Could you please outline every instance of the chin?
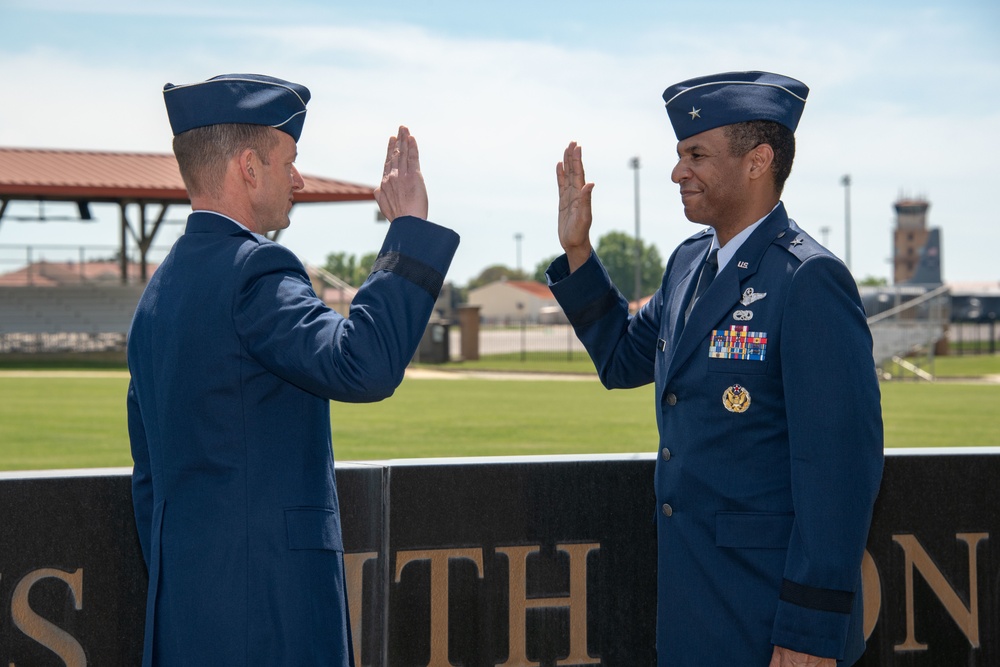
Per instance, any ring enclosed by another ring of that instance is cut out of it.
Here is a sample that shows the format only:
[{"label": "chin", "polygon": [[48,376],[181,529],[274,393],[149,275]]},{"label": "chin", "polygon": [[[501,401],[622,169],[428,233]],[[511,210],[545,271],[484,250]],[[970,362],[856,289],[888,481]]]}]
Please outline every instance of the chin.
[{"label": "chin", "polygon": [[267,226],[269,227],[262,233],[266,234],[274,232],[288,228],[290,225],[290,221],[286,219],[286,220]]},{"label": "chin", "polygon": [[696,215],[694,212],[690,211],[685,207],[684,212],[686,218],[691,222],[695,224],[704,224],[698,220]]}]

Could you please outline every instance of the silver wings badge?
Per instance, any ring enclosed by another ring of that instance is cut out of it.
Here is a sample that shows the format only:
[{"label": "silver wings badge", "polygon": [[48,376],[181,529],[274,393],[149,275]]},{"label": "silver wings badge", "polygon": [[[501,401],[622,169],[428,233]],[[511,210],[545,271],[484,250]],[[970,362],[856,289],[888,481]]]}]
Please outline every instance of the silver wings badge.
[{"label": "silver wings badge", "polygon": [[766,297],[767,293],[756,293],[752,287],[748,287],[743,293],[740,303],[745,306],[747,306]]}]

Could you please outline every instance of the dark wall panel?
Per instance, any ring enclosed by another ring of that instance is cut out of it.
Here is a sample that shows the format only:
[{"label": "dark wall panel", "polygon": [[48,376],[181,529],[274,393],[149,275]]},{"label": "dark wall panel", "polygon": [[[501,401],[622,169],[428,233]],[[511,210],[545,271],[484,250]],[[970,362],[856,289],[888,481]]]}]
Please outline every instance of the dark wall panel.
[{"label": "dark wall panel", "polygon": [[[352,619],[360,665],[372,667],[442,665],[616,665],[631,667],[654,664],[655,546],[652,455],[646,457],[483,459],[338,465],[337,476],[343,521]],[[871,636],[862,666],[1000,665],[1000,537],[1000,449],[973,452],[893,453],[888,457],[865,560],[866,623]],[[129,476],[125,473],[43,477],[0,474],[0,666],[137,665],[141,651],[146,576],[132,519]]]}]

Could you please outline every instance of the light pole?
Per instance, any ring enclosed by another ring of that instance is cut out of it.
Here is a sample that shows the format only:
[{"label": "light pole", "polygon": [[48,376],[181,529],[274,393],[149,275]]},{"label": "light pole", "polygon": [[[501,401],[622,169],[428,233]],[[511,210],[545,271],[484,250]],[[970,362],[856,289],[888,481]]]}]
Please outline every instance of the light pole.
[{"label": "light pole", "polygon": [[634,200],[635,222],[635,260],[634,283],[634,299],[638,302],[642,295],[642,259],[640,231],[640,209],[639,180],[640,158],[636,156],[630,159],[630,166],[634,171]]},{"label": "light pole", "polygon": [[850,221],[850,192],[851,178],[849,174],[845,174],[841,179],[841,183],[845,189],[845,263],[848,269],[851,270],[851,244]]},{"label": "light pole", "polygon": [[521,251],[521,242],[523,237],[521,233],[517,233],[513,236],[516,242],[516,268],[519,274],[522,270]]},{"label": "light pole", "polygon": [[821,234],[822,240],[822,245],[828,249],[828,238],[830,230],[830,226],[824,226],[819,228]]}]

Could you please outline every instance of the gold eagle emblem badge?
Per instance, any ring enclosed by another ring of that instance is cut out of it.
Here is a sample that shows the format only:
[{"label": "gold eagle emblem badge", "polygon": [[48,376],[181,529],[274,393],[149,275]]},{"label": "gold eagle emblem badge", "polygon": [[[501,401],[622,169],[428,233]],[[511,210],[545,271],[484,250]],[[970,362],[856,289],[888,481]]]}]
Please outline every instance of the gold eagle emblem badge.
[{"label": "gold eagle emblem badge", "polygon": [[723,397],[723,405],[729,411],[735,413],[743,413],[748,409],[751,403],[751,398],[749,392],[739,384],[735,384],[725,390]]}]

